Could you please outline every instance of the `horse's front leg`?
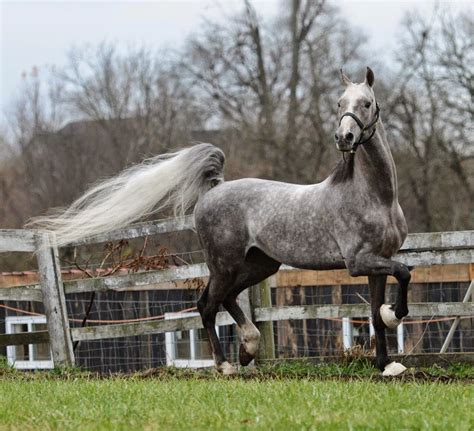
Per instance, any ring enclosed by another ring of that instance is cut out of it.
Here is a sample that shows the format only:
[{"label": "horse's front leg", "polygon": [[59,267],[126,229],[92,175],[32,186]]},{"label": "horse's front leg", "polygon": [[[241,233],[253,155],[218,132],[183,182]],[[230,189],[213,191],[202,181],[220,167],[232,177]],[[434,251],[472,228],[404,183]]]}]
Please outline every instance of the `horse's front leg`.
[{"label": "horse's front leg", "polygon": [[[346,260],[346,264],[350,274],[354,276],[366,275],[369,276],[369,283],[373,321],[376,337],[376,353],[377,357],[376,362],[378,367],[382,370],[384,375],[397,375],[403,372],[406,368],[402,365],[396,362],[390,362],[387,354],[385,334],[385,328],[395,328],[408,313],[407,300],[407,288],[411,277],[410,270],[406,265],[377,256],[368,254],[360,254]],[[391,305],[384,304],[385,300],[385,287],[387,275],[393,275],[397,280],[399,284],[399,289],[394,309]]]},{"label": "horse's front leg", "polygon": [[392,275],[397,279],[399,286],[396,302],[392,305],[382,304],[380,308],[380,313],[384,323],[387,327],[392,329],[399,325],[404,317],[408,315],[408,307],[407,303],[408,285],[411,278],[410,268],[402,263],[368,253],[360,253],[346,258],[346,265],[351,276]]},{"label": "horse's front leg", "polygon": [[382,371],[390,362],[387,351],[385,332],[386,326],[380,316],[380,307],[384,304],[385,298],[386,275],[380,275],[376,276],[372,275],[368,277],[369,281],[370,300],[372,317],[372,323],[374,328],[375,334],[376,358],[376,366]]},{"label": "horse's front leg", "polygon": [[375,333],[376,355],[376,366],[382,371],[384,376],[392,376],[400,374],[406,369],[402,364],[395,362],[391,362],[388,356],[387,352],[385,331],[386,325],[381,316],[381,307],[383,307],[385,298],[386,275],[369,275],[369,285],[372,316],[372,321]]}]

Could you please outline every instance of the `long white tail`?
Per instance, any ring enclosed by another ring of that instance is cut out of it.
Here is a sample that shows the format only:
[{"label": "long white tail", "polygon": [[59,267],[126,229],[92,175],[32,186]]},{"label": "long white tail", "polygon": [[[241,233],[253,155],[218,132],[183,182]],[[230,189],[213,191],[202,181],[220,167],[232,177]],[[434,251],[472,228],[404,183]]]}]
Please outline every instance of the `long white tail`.
[{"label": "long white tail", "polygon": [[223,168],[225,157],[223,152],[211,144],[199,144],[176,152],[154,157],[130,168],[118,175],[95,185],[68,208],[50,216],[34,218],[26,226],[55,231],[58,245],[61,246],[94,235],[111,231],[124,226],[169,207],[173,209],[175,215],[183,215],[195,204],[199,197],[216,184],[223,181]]}]

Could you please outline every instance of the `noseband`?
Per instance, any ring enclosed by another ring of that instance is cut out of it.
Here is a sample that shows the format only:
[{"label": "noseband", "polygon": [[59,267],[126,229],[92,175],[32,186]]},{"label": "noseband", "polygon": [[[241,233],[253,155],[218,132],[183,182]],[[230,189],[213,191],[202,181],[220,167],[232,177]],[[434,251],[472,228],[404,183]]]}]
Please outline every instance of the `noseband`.
[{"label": "noseband", "polygon": [[[351,149],[351,153],[355,153],[358,146],[364,144],[370,140],[374,135],[376,131],[376,125],[379,119],[380,107],[376,101],[376,110],[374,118],[372,122],[365,126],[359,118],[355,114],[351,112],[347,112],[343,114],[340,118],[339,125],[341,124],[343,118],[347,116],[353,118],[361,130],[361,133],[357,142],[354,143]],[[362,140],[364,133],[374,126],[372,133],[364,140]]]}]

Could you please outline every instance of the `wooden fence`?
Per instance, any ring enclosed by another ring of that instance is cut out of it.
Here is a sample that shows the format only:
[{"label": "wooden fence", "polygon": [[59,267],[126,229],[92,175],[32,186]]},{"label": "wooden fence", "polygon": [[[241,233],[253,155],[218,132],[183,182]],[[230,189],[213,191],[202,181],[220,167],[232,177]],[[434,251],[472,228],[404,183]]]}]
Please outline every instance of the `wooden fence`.
[{"label": "wooden fence", "polygon": [[[40,301],[44,303],[48,330],[19,334],[0,334],[0,346],[50,342],[54,365],[74,365],[73,342],[80,341],[135,336],[202,328],[201,319],[195,316],[173,319],[70,328],[66,308],[65,295],[72,293],[169,289],[172,283],[179,283],[191,279],[209,277],[206,264],[195,264],[167,269],[100,278],[71,280],[63,282],[54,235],[46,232],[26,230],[0,230],[0,252],[36,252],[40,277],[38,284],[0,289],[0,301]],[[409,305],[411,317],[426,316],[456,317],[441,352],[446,351],[460,318],[464,316],[474,316],[474,305],[471,301],[474,292],[474,231],[447,232],[410,234],[396,257],[399,261],[416,267],[428,267],[433,265],[460,264],[468,268],[464,281],[472,281],[462,302],[436,303],[413,303]],[[278,273],[265,282],[252,288],[241,300],[262,332],[262,344],[259,356],[269,358],[274,354],[272,321],[287,320],[354,317],[370,317],[370,307],[366,304],[340,305],[271,306],[270,287],[292,285],[295,281],[299,285],[311,285],[317,277],[325,277],[324,272],[302,271],[283,265]],[[193,229],[192,217],[143,223],[71,244],[77,246]],[[350,278],[345,271],[331,271],[327,281],[336,280],[340,283],[354,284],[367,283],[366,277]],[[217,318],[217,325],[233,324],[233,320],[227,312],[219,312]],[[420,277],[424,268],[419,269]],[[415,269],[415,280],[418,273]]]}]

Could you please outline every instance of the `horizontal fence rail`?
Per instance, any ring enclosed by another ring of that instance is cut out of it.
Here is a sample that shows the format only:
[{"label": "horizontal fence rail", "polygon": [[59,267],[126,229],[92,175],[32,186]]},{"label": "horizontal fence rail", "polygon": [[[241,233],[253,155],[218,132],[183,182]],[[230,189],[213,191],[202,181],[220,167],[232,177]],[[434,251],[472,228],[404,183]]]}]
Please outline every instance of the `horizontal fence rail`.
[{"label": "horizontal fence rail", "polygon": [[112,231],[112,232],[89,237],[72,243],[67,246],[77,246],[121,240],[131,239],[153,235],[188,230],[194,230],[194,221],[192,216],[188,215],[188,216],[176,218],[160,220],[143,223],[135,224],[128,227]]},{"label": "horizontal fence rail", "polygon": [[437,249],[441,250],[444,249],[472,249],[474,242],[474,231],[452,231],[450,232],[418,233],[410,234],[407,237],[400,250],[403,251],[417,251]]},{"label": "horizontal fence rail", "polygon": [[[63,281],[65,294],[114,291],[116,292],[154,290],[192,289],[192,286],[183,286],[182,282],[198,278],[206,278],[210,275],[206,263],[185,265],[179,267],[127,274],[128,275],[101,277]],[[0,288],[0,300],[7,301],[26,301],[43,302],[43,297],[40,284],[22,286]],[[290,281],[284,282],[285,278],[294,282],[295,277],[291,277],[291,273],[299,274],[328,272],[326,271],[318,271],[300,270],[283,264],[279,273],[270,279],[270,287],[282,287],[290,285]],[[449,264],[468,264],[474,261],[474,256],[470,261],[462,251],[454,252],[451,260],[440,262],[436,259],[423,259],[423,264],[416,264],[424,267],[432,265]],[[328,279],[327,284],[367,284],[367,277],[350,277],[345,270],[338,270],[335,274],[341,274]],[[297,285],[314,285],[315,276],[310,276],[306,282],[304,278],[297,281]],[[415,259],[401,259],[395,258],[413,266]],[[461,274],[456,281],[471,281]],[[397,281],[390,276],[387,283],[393,284]],[[443,281],[440,276],[439,281]],[[417,283],[415,279],[412,283]]]},{"label": "horizontal fence rail", "polygon": [[[74,328],[70,329],[73,341],[90,341],[108,338],[118,338],[141,335],[147,335],[203,328],[200,316],[191,316],[153,321]],[[269,322],[287,320],[326,319],[339,319],[344,317],[355,318],[367,318],[371,316],[370,306],[366,304],[348,304],[344,305],[320,305],[267,307],[254,308],[255,322]],[[410,313],[408,318],[428,316],[448,317],[452,316],[467,317],[474,316],[474,303],[413,303],[409,304]],[[9,345],[31,343],[39,343],[47,341],[47,331],[38,331],[27,334],[12,334],[0,335],[0,345]],[[215,325],[221,326],[235,324],[234,319],[226,312],[218,312]]]},{"label": "horizontal fence rail", "polygon": [[35,232],[30,230],[0,230],[0,252],[34,252],[36,249]]},{"label": "horizontal fence rail", "polygon": [[49,342],[49,334],[46,330],[44,331],[38,331],[22,333],[8,334],[4,334],[0,335],[0,346],[20,345],[31,344],[36,344],[45,343]]},{"label": "horizontal fence rail", "polygon": [[[255,321],[262,321],[299,320],[310,319],[326,319],[347,317],[351,318],[360,317],[367,318],[371,316],[370,304],[346,304],[344,305],[331,305],[317,306],[313,305],[299,306],[286,306],[255,309]],[[409,304],[409,317],[436,316],[474,316],[474,303],[456,303],[413,303]]]},{"label": "horizontal fence rail", "polygon": [[[71,329],[73,340],[96,340],[104,338],[117,338],[138,335],[145,335],[203,328],[200,316],[195,316],[152,322],[146,322],[78,328]],[[255,322],[268,322],[288,320],[320,319],[350,317],[366,318],[371,317],[370,306],[366,304],[353,304],[347,305],[303,306],[273,307],[258,308],[254,309]],[[422,303],[420,304],[409,304],[410,317],[419,317],[431,315],[442,316],[474,316],[474,304],[470,303]],[[221,312],[217,314],[216,325],[222,326],[236,323],[227,312]]]},{"label": "horizontal fence rail", "polygon": [[[135,224],[128,227],[116,230],[106,234],[102,234],[94,236],[69,244],[68,246],[77,246],[120,240],[132,239],[151,235],[175,232],[189,230],[194,230],[194,222],[192,216],[186,216],[184,217],[167,219]],[[405,252],[416,251],[470,249],[474,249],[474,231],[453,231],[451,232],[413,233],[408,235],[404,243],[400,249],[401,255]],[[0,252],[19,251],[35,251],[35,241],[34,236],[37,231],[24,229],[18,230],[12,229],[0,230]]]}]

